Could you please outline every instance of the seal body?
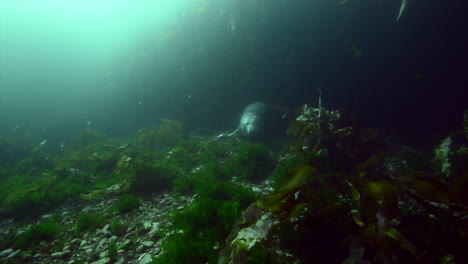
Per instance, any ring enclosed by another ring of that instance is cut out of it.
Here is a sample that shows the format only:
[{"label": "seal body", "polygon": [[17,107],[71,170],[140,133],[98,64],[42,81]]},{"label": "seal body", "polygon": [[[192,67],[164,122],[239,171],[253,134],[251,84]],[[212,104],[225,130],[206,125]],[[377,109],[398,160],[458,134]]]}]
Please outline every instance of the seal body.
[{"label": "seal body", "polygon": [[264,130],[267,107],[264,103],[259,102],[255,102],[247,106],[245,109],[240,120],[239,129],[241,134],[246,138],[252,139],[257,138],[263,134]]}]

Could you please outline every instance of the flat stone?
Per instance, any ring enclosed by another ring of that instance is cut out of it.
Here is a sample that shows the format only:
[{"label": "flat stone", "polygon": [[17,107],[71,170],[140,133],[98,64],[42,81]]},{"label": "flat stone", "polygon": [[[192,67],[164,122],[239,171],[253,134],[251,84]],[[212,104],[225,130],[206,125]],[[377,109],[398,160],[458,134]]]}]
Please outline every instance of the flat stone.
[{"label": "flat stone", "polygon": [[152,225],[152,223],[148,221],[146,221],[143,223],[143,227],[146,229],[150,228]]},{"label": "flat stone", "polygon": [[109,230],[110,226],[110,224],[108,224],[104,226],[102,230],[101,230],[103,234],[108,235],[112,234],[111,233]]},{"label": "flat stone", "polygon": [[102,251],[99,255],[100,258],[104,258],[107,257],[108,253],[108,251]]},{"label": "flat stone", "polygon": [[107,238],[104,238],[99,242],[98,247],[102,247],[107,241]]},{"label": "flat stone", "polygon": [[15,257],[20,251],[19,248],[18,250],[13,252],[8,255],[5,259],[10,259]]},{"label": "flat stone", "polygon": [[16,236],[20,236],[26,233],[26,231],[24,230],[18,230],[15,235]]},{"label": "flat stone", "polygon": [[127,262],[125,257],[121,257],[119,260],[114,263],[115,264],[124,264],[129,263],[131,262]]},{"label": "flat stone", "polygon": [[86,245],[87,241],[86,240],[82,240],[80,243],[80,247],[84,247],[82,246]]},{"label": "flat stone", "polygon": [[104,258],[103,258],[97,261],[90,263],[93,264],[106,264],[110,262],[110,258],[106,257]]},{"label": "flat stone", "polygon": [[144,254],[139,257],[139,261],[138,264],[147,264],[151,262],[152,262],[152,258],[150,254],[146,254],[146,253]]},{"label": "flat stone", "polygon": [[23,256],[22,260],[26,262],[29,261],[31,261],[33,258],[31,254],[27,254]]},{"label": "flat stone", "polygon": [[146,247],[150,247],[154,245],[154,242],[152,241],[143,241],[145,242],[141,242],[141,246],[142,245]]},{"label": "flat stone", "polygon": [[4,257],[7,256],[13,252],[13,249],[9,248],[9,249],[4,250],[0,252],[0,257]]},{"label": "flat stone", "polygon": [[159,230],[159,224],[160,223],[156,222],[152,224],[152,230],[148,233],[152,234],[156,234],[155,233],[159,232],[160,228]]},{"label": "flat stone", "polygon": [[59,258],[63,256],[63,252],[55,252],[50,255],[52,258]]},{"label": "flat stone", "polygon": [[143,252],[145,248],[143,245],[141,245],[137,247],[136,252],[139,253]]},{"label": "flat stone", "polygon": [[87,245],[82,248],[84,250],[90,249],[93,249],[95,247],[92,245]]},{"label": "flat stone", "polygon": [[159,255],[159,254],[161,251],[162,250],[158,247],[154,249],[154,253],[155,255]]}]

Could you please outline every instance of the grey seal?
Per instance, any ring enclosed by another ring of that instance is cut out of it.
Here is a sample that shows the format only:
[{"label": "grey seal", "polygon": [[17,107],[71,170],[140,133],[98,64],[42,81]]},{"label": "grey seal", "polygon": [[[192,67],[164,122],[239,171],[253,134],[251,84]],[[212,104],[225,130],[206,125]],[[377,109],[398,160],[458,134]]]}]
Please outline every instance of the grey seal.
[{"label": "grey seal", "polygon": [[240,119],[239,125],[237,129],[231,133],[224,133],[217,136],[216,139],[227,137],[240,133],[244,137],[248,139],[255,139],[261,136],[264,132],[266,119],[267,109],[267,105],[261,102],[254,102],[247,106],[244,111]]}]

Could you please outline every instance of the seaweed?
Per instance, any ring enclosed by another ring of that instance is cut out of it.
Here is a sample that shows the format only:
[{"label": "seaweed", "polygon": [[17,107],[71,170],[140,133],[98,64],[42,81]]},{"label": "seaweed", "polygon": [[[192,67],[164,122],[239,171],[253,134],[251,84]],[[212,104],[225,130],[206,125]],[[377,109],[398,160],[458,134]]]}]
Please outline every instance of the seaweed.
[{"label": "seaweed", "polygon": [[236,172],[238,177],[241,181],[250,182],[258,182],[265,179],[269,176],[275,165],[275,161],[269,151],[266,145],[259,143],[251,143],[245,142],[240,145],[238,155],[232,160],[232,166],[234,166]]},{"label": "seaweed", "polygon": [[103,215],[97,214],[93,214],[83,213],[78,216],[77,223],[77,230],[81,232],[88,231],[94,231],[94,230],[102,227],[105,219]]},{"label": "seaweed", "polygon": [[110,229],[113,235],[120,236],[124,235],[127,229],[127,227],[124,222],[119,220],[118,218],[113,218],[110,225]]},{"label": "seaweed", "polygon": [[107,252],[107,258],[108,256],[111,261],[116,261],[118,256],[118,253],[117,244],[115,240],[109,242]]},{"label": "seaweed", "polygon": [[29,228],[24,234],[17,236],[14,242],[14,246],[17,248],[24,249],[37,245],[41,241],[49,241],[57,237],[60,233],[63,227],[56,220],[52,219],[53,220],[49,220],[30,226]]},{"label": "seaweed", "polygon": [[[405,163],[405,159],[414,157],[411,152],[394,155],[378,131],[370,130],[343,129],[330,125],[327,119],[330,112],[324,109],[318,111],[304,106],[289,131],[296,141],[291,144],[290,148],[294,154],[291,159],[281,162],[275,173],[282,184],[277,190],[252,204],[242,215],[241,219],[233,229],[221,254],[220,263],[251,263],[256,260],[262,263],[289,263],[299,260],[304,263],[451,263],[463,261],[465,255],[463,245],[468,233],[466,221],[467,210],[466,201],[468,173],[464,168],[448,177],[430,169],[428,158],[418,154],[416,163]],[[453,151],[449,161],[463,161],[463,142],[451,146],[462,151]],[[319,151],[328,149],[328,155],[317,155]],[[317,168],[303,165],[317,164]],[[326,165],[320,164],[320,158]]]},{"label": "seaweed", "polygon": [[174,211],[171,216],[169,222],[172,224],[166,228],[166,232],[170,234],[165,240],[162,246],[163,254],[159,256],[155,259],[154,263],[185,263],[189,262],[204,263],[216,263],[218,253],[220,246],[224,244],[224,239],[233,227],[235,221],[246,207],[258,197],[250,189],[238,185],[228,180],[223,174],[223,166],[215,163],[212,163],[206,168],[192,176],[177,181],[176,186],[180,192],[189,191],[196,194],[197,198],[182,211]]},{"label": "seaweed", "polygon": [[117,203],[114,205],[113,210],[121,214],[124,214],[129,213],[139,208],[141,201],[136,195],[130,194],[126,194],[119,197]]},{"label": "seaweed", "polygon": [[162,119],[161,124],[156,128],[147,128],[142,130],[136,139],[136,143],[141,146],[150,150],[165,149],[169,148],[173,146],[178,142],[185,138],[186,132],[184,129],[184,123],[179,121],[174,120],[164,118],[166,119]]}]

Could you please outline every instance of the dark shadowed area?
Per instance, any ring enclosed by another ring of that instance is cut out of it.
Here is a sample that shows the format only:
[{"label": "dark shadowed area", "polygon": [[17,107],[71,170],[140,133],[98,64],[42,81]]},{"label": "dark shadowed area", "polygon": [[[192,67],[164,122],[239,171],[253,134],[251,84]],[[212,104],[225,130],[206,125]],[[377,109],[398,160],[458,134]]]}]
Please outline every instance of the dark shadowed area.
[{"label": "dark shadowed area", "polygon": [[225,0],[211,1],[0,1],[0,134],[23,133],[37,140],[47,139],[59,142],[81,131],[100,130],[112,135],[121,136],[133,133],[144,127],[159,123],[162,118],[171,118],[183,121],[192,128],[231,130],[235,128],[244,107],[254,101],[294,108],[301,104],[317,105],[318,89],[322,90],[324,107],[343,110],[364,126],[381,128],[392,136],[407,144],[423,145],[439,139],[460,125],[467,102],[466,95],[467,78],[466,41],[462,36],[465,26],[463,1],[411,0],[397,22],[400,2],[391,0],[378,1],[368,0],[333,1],[327,0],[299,1],[264,0],[236,1]]}]

